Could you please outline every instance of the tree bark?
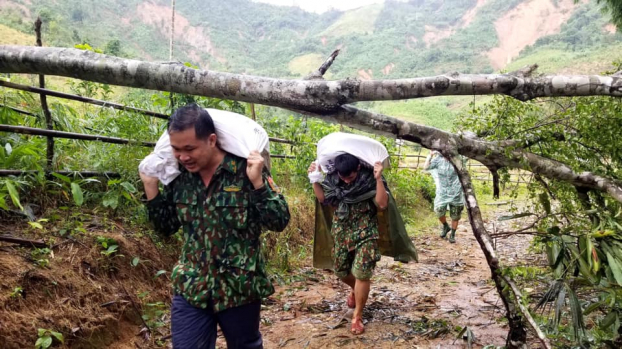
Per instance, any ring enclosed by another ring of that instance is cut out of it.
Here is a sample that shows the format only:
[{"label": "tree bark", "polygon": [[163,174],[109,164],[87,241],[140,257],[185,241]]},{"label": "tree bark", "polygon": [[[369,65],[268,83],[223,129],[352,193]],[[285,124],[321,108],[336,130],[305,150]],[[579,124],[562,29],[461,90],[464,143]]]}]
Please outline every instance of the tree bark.
[{"label": "tree bark", "polygon": [[622,78],[611,76],[584,75],[564,76],[525,77],[521,74],[465,74],[453,73],[437,76],[405,79],[364,81],[353,79],[334,81],[312,80],[287,80],[193,69],[180,64],[165,64],[126,59],[70,48],[45,48],[22,46],[0,46],[0,72],[54,75],[78,78],[91,81],[132,87],[222,98],[311,111],[325,114],[334,112],[340,105],[363,101],[396,100],[445,95],[479,95],[504,94],[524,101],[545,96],[582,96],[595,95],[622,96]]},{"label": "tree bark", "polygon": [[527,337],[519,307],[511,296],[508,285],[502,275],[497,256],[491,239],[485,228],[481,215],[481,213],[467,168],[462,165],[462,161],[458,158],[456,153],[442,152],[444,156],[450,160],[455,168],[463,188],[469,220],[473,233],[483,252],[491,272],[491,276],[494,282],[498,293],[505,307],[509,326],[508,336],[506,340],[506,347],[510,349],[522,349],[527,348]]}]

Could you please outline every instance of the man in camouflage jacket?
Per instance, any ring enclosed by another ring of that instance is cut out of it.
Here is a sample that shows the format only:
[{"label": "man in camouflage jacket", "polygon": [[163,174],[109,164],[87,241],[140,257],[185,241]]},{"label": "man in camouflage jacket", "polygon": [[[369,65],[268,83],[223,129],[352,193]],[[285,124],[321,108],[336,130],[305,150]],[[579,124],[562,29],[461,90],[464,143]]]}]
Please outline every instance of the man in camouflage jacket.
[{"label": "man in camouflage jacket", "polygon": [[181,174],[160,193],[157,179],[141,174],[145,188],[149,217],[156,231],[166,236],[173,234],[182,226],[183,244],[181,255],[172,272],[174,294],[171,313],[171,321],[173,346],[177,349],[192,348],[215,348],[216,324],[221,327],[229,348],[262,348],[262,339],[259,330],[261,298],[271,295],[275,291],[266,274],[259,238],[263,227],[275,231],[281,231],[287,226],[290,216],[287,204],[264,167],[264,160],[258,152],[252,152],[247,160],[219,149],[213,122],[207,111],[194,104],[178,109],[169,119],[168,131],[175,156],[183,167]]},{"label": "man in camouflage jacket", "polygon": [[354,309],[350,331],[356,335],[364,333],[364,326],[362,320],[362,314],[369,295],[371,284],[371,278],[377,262],[381,257],[378,245],[379,234],[378,229],[377,210],[385,210],[388,206],[388,193],[382,177],[383,167],[382,163],[377,162],[372,169],[362,168],[359,159],[349,154],[341,154],[335,158],[335,171],[327,176],[323,181],[319,181],[313,174],[317,168],[316,164],[312,163],[308,170],[315,194],[320,203],[335,207],[331,231],[334,241],[334,274],[352,289],[346,300],[347,306]]}]

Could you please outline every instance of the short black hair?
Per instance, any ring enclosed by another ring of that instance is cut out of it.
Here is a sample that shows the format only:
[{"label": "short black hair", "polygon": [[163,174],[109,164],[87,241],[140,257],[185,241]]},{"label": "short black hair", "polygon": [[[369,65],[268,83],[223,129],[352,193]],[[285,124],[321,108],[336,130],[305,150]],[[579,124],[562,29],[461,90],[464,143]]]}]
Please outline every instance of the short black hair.
[{"label": "short black hair", "polygon": [[335,167],[339,175],[344,176],[349,176],[353,172],[358,171],[360,163],[359,159],[352,155],[347,153],[339,155],[335,159]]},{"label": "short black hair", "polygon": [[193,127],[195,128],[196,136],[199,139],[203,140],[207,139],[210,135],[215,133],[215,127],[212,118],[207,111],[196,104],[192,103],[177,109],[171,116],[168,122],[167,129],[169,133],[176,132],[181,132]]}]

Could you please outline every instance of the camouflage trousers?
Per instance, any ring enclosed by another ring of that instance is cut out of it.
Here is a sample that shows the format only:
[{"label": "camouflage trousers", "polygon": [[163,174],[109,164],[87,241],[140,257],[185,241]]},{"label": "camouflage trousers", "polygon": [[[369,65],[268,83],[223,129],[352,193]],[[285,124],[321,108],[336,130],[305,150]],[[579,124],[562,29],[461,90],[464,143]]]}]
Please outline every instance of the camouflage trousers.
[{"label": "camouflage trousers", "polygon": [[358,244],[355,249],[349,251],[348,247],[336,242],[333,250],[335,275],[342,279],[351,273],[357,280],[368,280],[372,277],[377,261],[380,261],[381,256],[376,239],[369,239]]},{"label": "camouflage trousers", "polygon": [[456,221],[460,220],[462,211],[464,207],[465,206],[459,205],[461,206],[453,205],[449,204],[439,208],[435,209],[438,218],[446,216],[447,206],[449,206],[450,217],[452,221]]}]

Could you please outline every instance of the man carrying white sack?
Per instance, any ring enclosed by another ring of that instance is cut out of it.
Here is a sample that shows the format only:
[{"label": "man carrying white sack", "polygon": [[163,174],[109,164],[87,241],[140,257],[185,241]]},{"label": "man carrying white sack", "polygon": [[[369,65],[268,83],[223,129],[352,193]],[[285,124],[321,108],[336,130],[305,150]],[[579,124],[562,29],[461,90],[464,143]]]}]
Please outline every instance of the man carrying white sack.
[{"label": "man carrying white sack", "polygon": [[389,198],[382,176],[383,166],[381,162],[376,162],[373,169],[362,167],[358,158],[349,154],[341,154],[335,158],[334,163],[335,171],[327,175],[323,182],[317,172],[319,169],[315,162],[311,164],[308,170],[315,194],[320,203],[336,207],[333,219],[332,233],[334,240],[334,248],[333,252],[335,273],[341,280],[352,288],[352,292],[347,296],[347,306],[354,309],[351,328],[352,334],[361,334],[365,331],[362,319],[363,310],[369,295],[373,271],[381,256],[378,245],[379,234],[378,229],[377,210],[385,210],[388,205]]},{"label": "man carrying white sack", "polygon": [[195,105],[188,105],[175,111],[169,120],[168,131],[174,156],[179,161],[181,173],[160,193],[157,178],[140,173],[144,184],[150,221],[154,224],[155,230],[164,235],[174,234],[181,226],[183,230],[183,245],[180,258],[171,275],[174,292],[171,314],[171,329],[174,348],[215,348],[217,324],[221,327],[229,348],[262,348],[262,338],[259,330],[261,299],[275,292],[266,274],[259,238],[263,227],[275,231],[282,231],[288,224],[290,217],[287,202],[279,193],[264,165],[264,160],[258,151],[251,151],[247,160],[220,149],[214,123],[208,111]]},{"label": "man carrying white sack", "polygon": [[[450,232],[448,241],[455,244],[455,235],[464,206],[464,197],[461,183],[452,163],[443,156],[438,151],[431,151],[424,164],[424,169],[430,171],[435,180],[436,188],[436,193],[434,203],[434,210],[442,225],[440,235],[441,238],[445,238]],[[451,222],[451,228],[447,222],[446,213],[448,209]]]}]

